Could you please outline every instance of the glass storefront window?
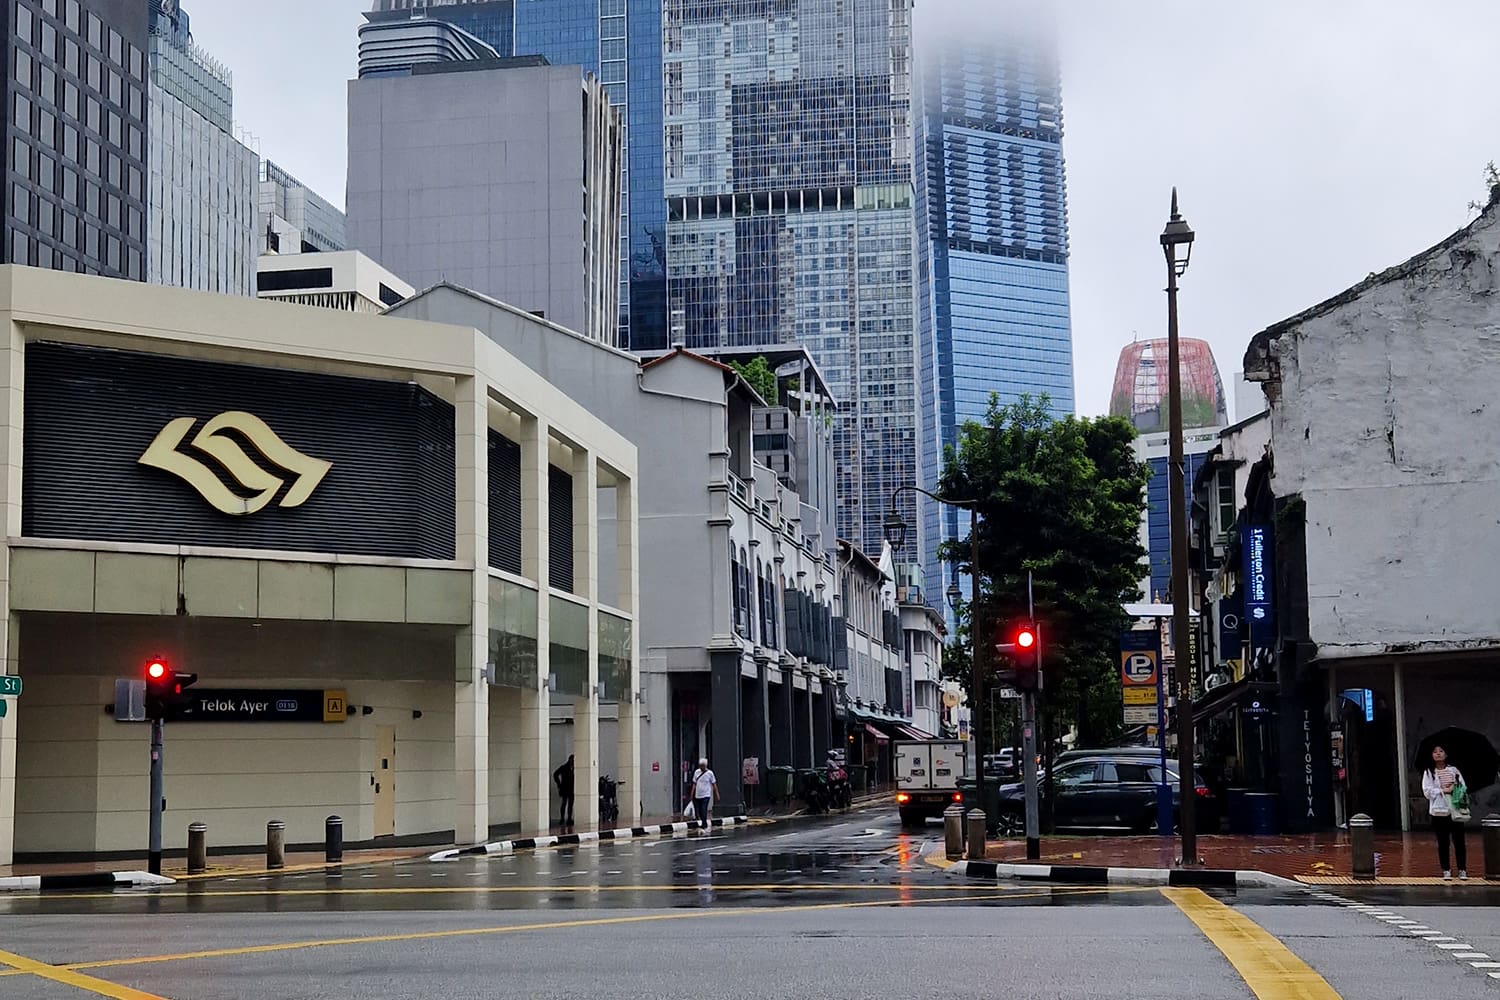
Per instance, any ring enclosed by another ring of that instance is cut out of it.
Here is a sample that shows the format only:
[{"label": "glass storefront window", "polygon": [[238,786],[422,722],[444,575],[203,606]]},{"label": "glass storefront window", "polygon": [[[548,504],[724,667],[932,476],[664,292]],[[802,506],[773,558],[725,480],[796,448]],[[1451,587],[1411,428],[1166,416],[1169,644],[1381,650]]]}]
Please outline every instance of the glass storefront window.
[{"label": "glass storefront window", "polygon": [[550,616],[549,639],[550,671],[556,678],[557,693],[582,697],[587,696],[588,678],[588,608],[555,595],[550,597],[549,612]]},{"label": "glass storefront window", "polygon": [[626,702],[633,687],[631,667],[632,624],[629,619],[601,611],[599,615],[599,678],[604,686],[604,701]]},{"label": "glass storefront window", "polygon": [[535,590],[509,581],[491,578],[489,582],[489,657],[496,665],[496,683],[503,686],[535,690],[537,683],[537,626],[538,596]]}]

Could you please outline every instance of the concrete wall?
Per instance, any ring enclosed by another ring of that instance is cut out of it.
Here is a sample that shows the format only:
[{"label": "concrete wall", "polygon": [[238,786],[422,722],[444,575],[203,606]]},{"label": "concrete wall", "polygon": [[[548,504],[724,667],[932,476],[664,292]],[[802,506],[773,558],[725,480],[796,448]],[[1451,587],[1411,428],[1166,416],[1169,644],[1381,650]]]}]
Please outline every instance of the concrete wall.
[{"label": "concrete wall", "polygon": [[[600,238],[606,244],[589,253],[581,197],[586,190],[583,97],[576,65],[428,74],[408,77],[359,79],[349,82],[348,121],[347,242],[420,288],[449,280],[499,298],[577,332],[596,338],[604,334],[598,312],[607,312],[608,340],[614,339],[615,306],[601,310],[586,272],[595,256],[613,262],[618,242],[618,183],[613,208],[593,215],[616,220]],[[618,264],[604,283],[611,304],[618,302]]]},{"label": "concrete wall", "polygon": [[[373,706],[372,715],[356,714],[343,723],[168,723],[164,755],[166,800],[163,840],[166,849],[185,848],[187,823],[206,822],[211,846],[263,844],[268,819],[285,820],[287,842],[321,842],[326,815],[343,816],[346,841],[371,839],[377,726],[396,728],[396,835],[449,831],[452,825],[454,742],[452,685],[361,681],[348,687],[350,704]],[[16,852],[130,851],[144,848],[148,814],[149,725],[116,723],[102,708],[113,700],[113,678],[29,676],[18,724],[16,824]],[[310,678],[288,678],[276,687],[321,689],[326,681]]]},{"label": "concrete wall", "polygon": [[1491,587],[1500,538],[1496,483],[1500,480],[1500,411],[1495,390],[1500,381],[1500,300],[1494,295],[1500,263],[1500,225],[1492,209],[1456,242],[1414,263],[1407,272],[1291,326],[1271,346],[1280,368],[1280,399],[1272,409],[1276,494],[1301,495],[1306,502],[1310,631],[1323,656],[1378,653],[1393,645],[1426,642],[1442,645],[1500,643],[1500,627]]}]

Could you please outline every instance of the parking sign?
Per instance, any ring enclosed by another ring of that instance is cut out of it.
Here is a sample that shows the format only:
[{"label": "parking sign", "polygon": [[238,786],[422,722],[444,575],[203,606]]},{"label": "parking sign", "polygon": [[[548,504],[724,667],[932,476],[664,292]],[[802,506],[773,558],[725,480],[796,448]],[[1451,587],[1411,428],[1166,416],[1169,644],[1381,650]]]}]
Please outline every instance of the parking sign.
[{"label": "parking sign", "polygon": [[1159,634],[1154,630],[1132,630],[1122,633],[1120,643],[1121,683],[1123,687],[1142,686],[1152,686],[1156,685],[1159,660]]}]

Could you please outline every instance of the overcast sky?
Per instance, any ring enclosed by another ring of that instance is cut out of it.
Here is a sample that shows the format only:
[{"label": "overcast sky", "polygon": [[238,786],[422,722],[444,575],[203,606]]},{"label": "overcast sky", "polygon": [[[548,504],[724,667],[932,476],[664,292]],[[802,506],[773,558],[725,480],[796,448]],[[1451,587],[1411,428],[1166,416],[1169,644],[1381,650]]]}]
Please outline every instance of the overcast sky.
[{"label": "overcast sky", "polygon": [[[1483,197],[1483,164],[1500,156],[1500,106],[1493,74],[1494,0],[1448,0],[1424,5],[1402,0],[1270,0],[1233,4],[1183,0],[1053,0],[1063,62],[1065,134],[1070,219],[1073,334],[1079,413],[1094,414],[1106,409],[1118,349],[1133,338],[1165,335],[1164,265],[1158,241],[1174,183],[1179,188],[1182,212],[1199,236],[1181,292],[1181,333],[1211,342],[1228,391],[1253,333],[1435,243],[1472,218],[1467,202]],[[236,119],[260,151],[339,205],[344,186],[345,82],[354,75],[357,25],[370,0],[187,0],[196,41],[234,70]],[[998,0],[919,0],[918,14],[993,26]]]}]

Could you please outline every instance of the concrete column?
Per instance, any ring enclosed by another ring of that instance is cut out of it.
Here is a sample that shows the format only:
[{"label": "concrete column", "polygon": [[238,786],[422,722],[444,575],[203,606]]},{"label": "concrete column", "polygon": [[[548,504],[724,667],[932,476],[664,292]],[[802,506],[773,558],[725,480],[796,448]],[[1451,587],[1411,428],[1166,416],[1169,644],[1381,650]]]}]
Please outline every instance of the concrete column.
[{"label": "concrete column", "polygon": [[[21,523],[24,374],[24,343],[19,327],[12,322],[5,327],[5,341],[0,344],[0,389],[6,404],[0,411],[0,510],[3,515],[4,537],[0,539],[0,625],[7,626],[0,629],[0,672],[19,674],[18,647],[18,618],[10,612],[9,598],[10,568],[10,550],[4,539],[21,536]],[[10,698],[7,705],[8,715],[0,720],[0,865],[8,865],[13,861],[16,796],[16,739],[21,698]]]},{"label": "concrete column", "polygon": [[741,784],[739,774],[741,762],[742,683],[740,669],[740,654],[738,650],[712,650],[710,654],[712,741],[710,763],[717,776],[721,800],[717,810],[720,816],[734,815],[741,811]]},{"label": "concrete column", "polygon": [[549,642],[550,620],[547,583],[549,572],[548,448],[549,432],[546,422],[538,418],[524,421],[521,439],[522,550],[523,574],[538,584],[536,674],[535,685],[521,690],[520,705],[521,785],[520,824],[522,836],[544,835],[549,827],[551,783],[550,740],[550,695],[546,687],[550,668]]},{"label": "concrete column", "polygon": [[572,468],[573,498],[574,591],[588,602],[587,657],[587,682],[585,695],[573,705],[575,772],[574,820],[578,829],[595,829],[598,825],[599,731],[598,604],[598,479],[596,459],[592,453],[580,449],[575,452]]},{"label": "concrete column", "polygon": [[455,743],[454,830],[457,843],[483,843],[489,835],[489,733],[488,684],[484,675],[488,652],[489,595],[488,556],[488,393],[485,381],[472,377],[457,380],[455,396],[455,443],[456,559],[474,566],[471,578],[471,624],[459,632],[455,658]]},{"label": "concrete column", "polygon": [[745,754],[759,757],[762,767],[770,766],[769,668],[769,661],[759,657],[756,662],[757,677],[753,685],[753,694],[745,708],[746,729],[745,734]]},{"label": "concrete column", "polygon": [[640,646],[641,642],[638,566],[638,517],[635,484],[617,474],[615,492],[617,590],[619,609],[631,616],[631,670],[628,699],[618,706],[617,747],[617,778],[624,783],[619,790],[620,821],[625,825],[634,825],[639,822],[644,790],[642,785],[640,696],[646,687],[641,672]]},{"label": "concrete column", "polygon": [[812,688],[812,682],[810,677],[806,694],[806,711],[803,719],[798,721],[805,731],[810,762],[809,767],[819,767],[826,756],[826,749],[821,756],[817,748],[814,704],[815,698]]}]

